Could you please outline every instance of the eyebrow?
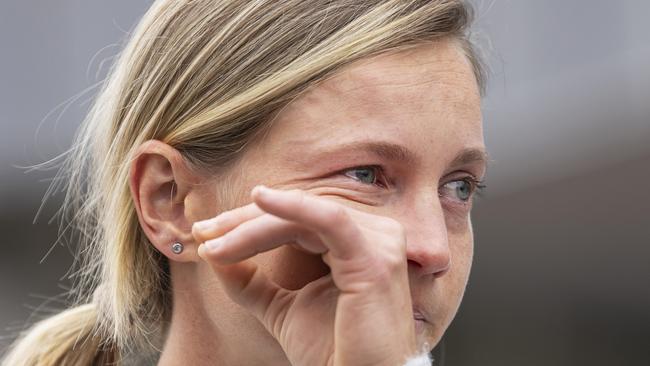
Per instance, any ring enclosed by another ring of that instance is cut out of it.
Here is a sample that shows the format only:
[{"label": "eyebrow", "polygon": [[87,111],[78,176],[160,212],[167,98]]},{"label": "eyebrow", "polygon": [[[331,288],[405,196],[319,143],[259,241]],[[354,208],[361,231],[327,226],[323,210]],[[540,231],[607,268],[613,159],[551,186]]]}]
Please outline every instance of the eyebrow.
[{"label": "eyebrow", "polygon": [[[339,145],[332,149],[321,153],[325,155],[347,150],[357,150],[366,151],[382,159],[404,163],[410,165],[415,165],[419,160],[417,155],[407,148],[401,145],[385,141],[363,141],[359,142],[349,143]],[[481,163],[486,169],[490,160],[488,154],[485,150],[477,148],[467,148],[460,151],[450,163],[451,167],[466,165],[473,163]]]},{"label": "eyebrow", "polygon": [[483,165],[486,170],[487,170],[490,160],[489,155],[486,151],[482,149],[472,148],[468,148],[461,151],[452,161],[450,165],[451,167],[465,165],[473,163],[479,163]]}]

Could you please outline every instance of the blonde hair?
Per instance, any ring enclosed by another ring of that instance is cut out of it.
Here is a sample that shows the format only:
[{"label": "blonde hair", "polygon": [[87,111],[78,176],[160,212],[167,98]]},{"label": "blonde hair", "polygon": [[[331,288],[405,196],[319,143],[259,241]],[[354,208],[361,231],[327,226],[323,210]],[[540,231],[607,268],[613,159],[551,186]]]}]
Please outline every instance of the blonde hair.
[{"label": "blonde hair", "polygon": [[256,1],[234,0],[159,0],[154,3],[141,20],[109,74],[62,165],[52,190],[63,189],[66,194],[63,210],[69,213],[66,228],[75,229],[79,253],[74,276],[73,307],[34,325],[13,346],[2,365],[122,364],[125,355],[132,351],[151,350],[163,335],[170,319],[171,299],[168,261],[149,242],[140,227],[128,186],[129,163],[139,145],[150,138],[160,140],[178,149],[193,168],[225,173],[256,135],[269,128],[272,115],[309,87],[330,76],[343,66],[359,59],[385,52],[399,51],[445,36],[459,41],[474,69],[478,84],[483,91],[484,75],[480,63],[468,39],[467,29],[471,16],[470,7],[462,1],[370,0],[262,0]]}]

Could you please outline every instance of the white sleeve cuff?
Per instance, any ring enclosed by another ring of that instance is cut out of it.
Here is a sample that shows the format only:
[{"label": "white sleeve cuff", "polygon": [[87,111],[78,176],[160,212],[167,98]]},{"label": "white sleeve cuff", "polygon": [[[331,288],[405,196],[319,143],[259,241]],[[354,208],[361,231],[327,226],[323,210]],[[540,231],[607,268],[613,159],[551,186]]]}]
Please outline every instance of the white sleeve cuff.
[{"label": "white sleeve cuff", "polygon": [[417,356],[416,356],[409,358],[403,366],[430,366],[432,365],[432,361],[430,357],[428,351],[427,353],[423,353]]}]

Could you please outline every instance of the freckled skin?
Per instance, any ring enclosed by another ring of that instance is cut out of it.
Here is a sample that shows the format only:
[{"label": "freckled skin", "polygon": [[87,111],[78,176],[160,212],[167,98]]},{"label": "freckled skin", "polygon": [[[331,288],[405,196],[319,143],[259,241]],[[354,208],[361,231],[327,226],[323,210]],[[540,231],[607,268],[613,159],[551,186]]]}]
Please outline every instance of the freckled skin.
[{"label": "freckled skin", "polygon": [[[238,190],[235,202],[219,204],[215,186],[189,196],[186,203],[188,217],[198,220],[214,216],[223,210],[250,203],[248,193],[257,184],[283,189],[300,189],[335,200],[351,207],[398,220],[406,229],[409,278],[412,298],[429,315],[431,323],[418,338],[419,343],[427,343],[432,347],[439,341],[455,315],[465,290],[473,254],[473,236],[469,209],[439,196],[439,188],[450,181],[461,179],[471,173],[480,179],[484,173],[484,165],[476,164],[451,169],[449,164],[459,151],[468,147],[484,149],[479,93],[471,67],[459,47],[451,41],[442,40],[399,53],[383,55],[354,63],[306,93],[282,111],[269,134],[246,151],[231,184]],[[174,321],[193,325],[186,330],[184,342],[192,342],[193,349],[203,348],[216,360],[237,360],[236,364],[286,364],[281,348],[256,320],[223,293],[208,265],[202,262],[191,268],[172,262],[175,304]],[[330,272],[320,258],[287,245],[254,257],[255,262],[275,281],[286,288],[296,289]],[[309,161],[311,153],[364,139],[389,141],[407,147],[419,157],[418,166],[402,166],[377,159],[354,156],[347,165],[344,157]],[[341,162],[347,168],[363,165],[384,165],[396,185],[389,190],[368,186],[344,175],[325,171],[324,165]],[[177,314],[176,308],[185,310],[183,315]]]}]

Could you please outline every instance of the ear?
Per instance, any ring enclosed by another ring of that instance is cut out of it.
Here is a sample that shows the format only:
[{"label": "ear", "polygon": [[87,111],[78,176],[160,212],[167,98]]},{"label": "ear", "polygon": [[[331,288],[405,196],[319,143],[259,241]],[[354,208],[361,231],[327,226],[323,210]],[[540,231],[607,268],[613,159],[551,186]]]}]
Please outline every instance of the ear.
[{"label": "ear", "polygon": [[[200,260],[197,253],[197,244],[191,234],[192,221],[186,206],[186,201],[194,188],[200,186],[200,177],[192,171],[178,150],[160,141],[150,140],[140,145],[131,163],[129,180],[131,193],[137,213],[140,224],[151,243],[164,255],[171,260],[183,262]],[[177,254],[172,251],[172,246],[176,241],[183,244],[184,248],[182,252]]]}]

